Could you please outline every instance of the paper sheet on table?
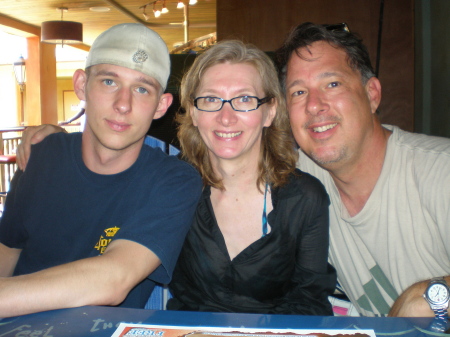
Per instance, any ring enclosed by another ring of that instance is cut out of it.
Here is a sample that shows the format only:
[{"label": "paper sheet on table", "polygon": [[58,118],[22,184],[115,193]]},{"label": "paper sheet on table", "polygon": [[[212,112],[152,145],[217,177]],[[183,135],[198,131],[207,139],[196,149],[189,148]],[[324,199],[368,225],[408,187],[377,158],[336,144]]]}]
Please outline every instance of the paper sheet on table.
[{"label": "paper sheet on table", "polygon": [[166,326],[139,324],[133,324],[121,323],[111,337],[153,336],[154,337],[326,337],[330,336],[339,337],[376,337],[374,330],[369,330],[347,329],[343,330],[331,329],[293,329],[247,328],[229,328],[205,327]]}]

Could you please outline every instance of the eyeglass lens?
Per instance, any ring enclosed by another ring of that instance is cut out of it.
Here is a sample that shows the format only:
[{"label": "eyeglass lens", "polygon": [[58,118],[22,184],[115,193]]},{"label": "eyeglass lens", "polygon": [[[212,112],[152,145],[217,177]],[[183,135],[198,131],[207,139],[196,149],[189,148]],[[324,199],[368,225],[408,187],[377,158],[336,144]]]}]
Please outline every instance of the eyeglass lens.
[{"label": "eyeglass lens", "polygon": [[196,99],[196,104],[198,109],[208,111],[217,111],[221,109],[226,102],[229,102],[234,110],[239,111],[246,111],[253,110],[257,109],[259,105],[258,98],[253,96],[239,96],[241,97],[236,97],[229,100],[224,100],[220,98],[216,97],[200,97]]}]

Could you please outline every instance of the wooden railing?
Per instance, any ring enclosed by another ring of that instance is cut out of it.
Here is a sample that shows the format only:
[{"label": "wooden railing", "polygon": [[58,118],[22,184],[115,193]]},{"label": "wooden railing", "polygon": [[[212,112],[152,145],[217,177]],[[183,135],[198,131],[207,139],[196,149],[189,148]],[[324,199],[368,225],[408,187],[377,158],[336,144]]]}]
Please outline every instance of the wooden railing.
[{"label": "wooden railing", "polygon": [[62,129],[63,127],[67,132],[71,133],[74,132],[78,132],[82,131],[81,129],[81,125],[78,123],[71,124],[61,125]]},{"label": "wooden railing", "polygon": [[3,145],[2,143],[3,154],[6,155],[12,155],[16,154],[16,151],[20,141],[21,137],[21,135],[16,136],[11,138],[3,138],[2,141]]},{"label": "wooden railing", "polygon": [[16,127],[14,128],[0,129],[0,199],[0,216],[3,209],[3,205],[5,200],[7,191],[9,190],[10,182],[17,168],[15,157],[16,152],[18,144],[19,144],[24,127]]},{"label": "wooden railing", "polygon": [[[0,154],[7,155],[14,155],[16,152],[16,150],[22,136],[22,132],[24,131],[26,127],[16,127],[0,129],[0,139],[2,143],[0,150]],[[81,131],[81,127],[79,123],[70,124],[60,126],[65,129],[68,133]]]}]

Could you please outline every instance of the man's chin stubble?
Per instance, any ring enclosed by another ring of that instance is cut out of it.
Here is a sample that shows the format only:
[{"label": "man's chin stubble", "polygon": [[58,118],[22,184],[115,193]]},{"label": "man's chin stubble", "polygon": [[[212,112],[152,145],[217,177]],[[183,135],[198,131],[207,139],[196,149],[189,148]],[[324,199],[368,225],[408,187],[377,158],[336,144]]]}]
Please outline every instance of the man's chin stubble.
[{"label": "man's chin stubble", "polygon": [[336,153],[324,156],[324,155],[320,156],[313,152],[307,155],[317,164],[322,167],[326,167],[333,164],[337,163],[343,160],[347,157],[347,148],[345,147],[341,149]]}]

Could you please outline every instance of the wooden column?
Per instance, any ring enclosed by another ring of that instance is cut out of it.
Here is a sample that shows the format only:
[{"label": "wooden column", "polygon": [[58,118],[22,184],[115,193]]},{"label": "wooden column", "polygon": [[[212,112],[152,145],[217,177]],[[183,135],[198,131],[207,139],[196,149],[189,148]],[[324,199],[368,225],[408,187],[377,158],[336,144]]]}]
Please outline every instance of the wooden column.
[{"label": "wooden column", "polygon": [[25,117],[26,125],[39,125],[45,123],[57,124],[58,121],[57,112],[56,66],[55,45],[41,43],[40,38],[36,36],[27,38],[28,44],[28,55],[26,67],[27,75],[26,92],[26,106]]}]

